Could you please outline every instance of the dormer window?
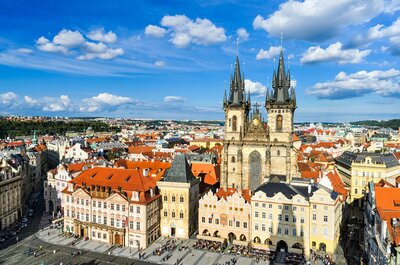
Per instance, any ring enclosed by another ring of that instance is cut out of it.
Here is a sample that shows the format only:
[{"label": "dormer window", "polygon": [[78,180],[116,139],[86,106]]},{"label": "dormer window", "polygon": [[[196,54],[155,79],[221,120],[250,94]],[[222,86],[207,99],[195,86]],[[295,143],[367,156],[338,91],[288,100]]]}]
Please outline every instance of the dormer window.
[{"label": "dormer window", "polygon": [[139,192],[137,191],[133,191],[132,194],[132,198],[130,198],[134,201],[138,201],[139,199]]}]

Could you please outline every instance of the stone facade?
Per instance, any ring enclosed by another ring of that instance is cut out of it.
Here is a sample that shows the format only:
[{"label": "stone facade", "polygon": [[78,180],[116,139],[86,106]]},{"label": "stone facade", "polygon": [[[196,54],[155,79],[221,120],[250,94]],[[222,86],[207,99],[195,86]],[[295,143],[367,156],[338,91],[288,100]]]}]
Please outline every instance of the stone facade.
[{"label": "stone facade", "polygon": [[290,74],[286,77],[282,52],[278,72],[274,73],[273,90],[270,96],[268,91],[265,107],[268,113],[268,124],[264,123],[257,103],[251,113],[250,94],[245,100],[244,87],[244,76],[241,75],[239,61],[237,57],[234,77],[231,81],[229,99],[225,96],[224,100],[225,120],[225,129],[224,150],[222,156],[221,187],[228,188],[249,189],[254,190],[272,176],[280,176],[288,181],[297,174],[296,151],[293,147],[292,137],[293,133],[293,116],[297,105],[293,88],[289,98]]}]

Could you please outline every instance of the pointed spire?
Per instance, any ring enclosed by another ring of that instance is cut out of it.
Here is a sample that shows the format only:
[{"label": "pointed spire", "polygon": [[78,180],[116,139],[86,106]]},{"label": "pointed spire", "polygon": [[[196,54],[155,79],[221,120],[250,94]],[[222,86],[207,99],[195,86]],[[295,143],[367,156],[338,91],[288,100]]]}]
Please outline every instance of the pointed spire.
[{"label": "pointed spire", "polygon": [[250,90],[248,93],[248,97],[247,102],[250,107],[251,105],[251,101],[250,94]]},{"label": "pointed spire", "polygon": [[228,104],[237,105],[241,105],[246,103],[245,87],[244,74],[242,74],[240,70],[240,65],[239,58],[240,57],[236,56],[235,69],[234,68],[233,78],[231,75],[230,88],[229,99]]},{"label": "pointed spire", "polygon": [[227,99],[226,90],[224,90],[224,98],[223,103],[225,107],[227,103]]}]

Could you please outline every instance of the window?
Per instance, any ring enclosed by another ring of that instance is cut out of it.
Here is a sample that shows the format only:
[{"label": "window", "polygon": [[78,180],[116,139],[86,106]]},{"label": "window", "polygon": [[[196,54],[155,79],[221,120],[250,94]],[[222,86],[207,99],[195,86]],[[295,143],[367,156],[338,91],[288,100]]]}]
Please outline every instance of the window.
[{"label": "window", "polygon": [[272,209],[272,204],[269,204],[269,208]]},{"label": "window", "polygon": [[92,231],[92,237],[95,237],[96,236],[95,231]]},{"label": "window", "polygon": [[101,236],[101,233],[98,232],[97,236],[100,240]]},{"label": "window", "polygon": [[171,213],[172,218],[175,218],[175,211],[172,211],[172,215]]},{"label": "window", "polygon": [[276,122],[276,130],[282,130],[283,120],[282,115],[277,115]]},{"label": "window", "polygon": [[96,207],[96,201],[93,201],[93,207]]},{"label": "window", "polygon": [[243,228],[247,229],[247,222],[243,222]]},{"label": "window", "polygon": [[255,204],[255,207],[259,207],[259,203],[257,201]]},{"label": "window", "polygon": [[300,221],[303,225],[304,221],[304,217],[301,217]]},{"label": "window", "polygon": [[81,205],[84,205],[84,201],[85,200],[81,199]]},{"label": "window", "polygon": [[278,209],[281,210],[282,210],[282,205],[278,205]]},{"label": "window", "polygon": [[134,211],[134,207],[132,206],[130,206],[130,212],[133,213]]},{"label": "window", "polygon": [[164,195],[164,201],[168,201],[168,196],[166,195]]},{"label": "window", "polygon": [[203,215],[202,219],[202,223],[205,223],[205,217]]},{"label": "window", "polygon": [[93,217],[92,222],[96,222],[96,215],[93,215]]},{"label": "window", "polygon": [[258,218],[259,216],[259,212],[257,211],[255,211],[255,217]]},{"label": "window", "polygon": [[120,211],[120,205],[118,203],[116,206],[116,210],[119,211]]},{"label": "window", "polygon": [[237,118],[238,117],[234,116],[232,118],[232,131],[236,131],[237,129]]},{"label": "window", "polygon": [[136,213],[139,214],[140,214],[140,206],[137,206]]},{"label": "window", "polygon": [[89,206],[89,202],[90,201],[86,200],[86,206]]},{"label": "window", "polygon": [[180,196],[180,203],[183,203],[184,201],[184,197],[182,196]]},{"label": "window", "polygon": [[289,206],[287,205],[284,206],[285,211],[288,211],[289,210]]},{"label": "window", "polygon": [[255,223],[255,230],[257,230],[258,232],[259,228],[259,224],[257,223]]},{"label": "window", "polygon": [[164,217],[167,217],[168,213],[167,214],[167,210],[164,210]]},{"label": "window", "polygon": [[313,207],[313,209],[317,209],[317,205],[314,204]]},{"label": "window", "polygon": [[316,214],[313,214],[312,216],[312,220],[315,221],[316,221]]},{"label": "window", "polygon": [[296,205],[295,207],[294,205],[292,208],[293,211],[296,211],[297,209]]},{"label": "window", "polygon": [[285,215],[285,222],[289,222],[289,215]]},{"label": "window", "polygon": [[218,225],[219,225],[219,219],[215,219],[215,224]]},{"label": "window", "polygon": [[106,240],[107,238],[107,234],[105,233],[103,233],[103,239]]},{"label": "window", "polygon": [[295,223],[297,221],[295,216],[294,215],[292,219],[293,223]]},{"label": "window", "polygon": [[240,226],[240,221],[236,221],[236,227],[239,228]]},{"label": "window", "polygon": [[89,222],[89,214],[86,214],[86,221]]},{"label": "window", "polygon": [[358,189],[355,189],[355,194],[358,194]]},{"label": "window", "polygon": [[114,226],[114,218],[111,218],[111,226]]},{"label": "window", "polygon": [[115,204],[111,203],[111,210],[114,210],[114,205]]},{"label": "window", "polygon": [[229,220],[229,226],[232,226],[232,220]]},{"label": "window", "polygon": [[136,225],[136,230],[140,230],[140,222],[137,222]]},{"label": "window", "polygon": [[293,236],[296,236],[297,234],[296,228],[293,228],[292,233]]},{"label": "window", "polygon": [[281,228],[282,227],[278,226],[278,234],[281,234],[282,233]]},{"label": "window", "polygon": [[272,228],[271,224],[268,228],[268,230],[271,234],[272,230]]},{"label": "window", "polygon": [[107,207],[107,203],[105,201],[103,204],[103,208],[106,209]]},{"label": "window", "polygon": [[125,205],[122,205],[121,207],[123,212],[125,212]]},{"label": "window", "polygon": [[211,225],[212,221],[212,217],[209,217],[209,222]]},{"label": "window", "polygon": [[269,220],[272,220],[272,213],[269,213]]},{"label": "window", "polygon": [[324,218],[324,222],[328,222],[328,216],[325,215]]},{"label": "window", "polygon": [[300,236],[303,237],[304,236],[304,232],[302,227],[300,231]]},{"label": "window", "polygon": [[266,217],[266,213],[264,212],[262,212],[262,218],[265,219]]},{"label": "window", "polygon": [[180,214],[180,218],[183,219],[184,218],[184,214],[181,210]]},{"label": "window", "polygon": [[265,224],[262,224],[262,231],[265,231],[266,229]]},{"label": "window", "polygon": [[175,195],[173,195],[172,198],[172,202],[175,202]]},{"label": "window", "polygon": [[235,157],[236,156],[232,156],[231,161],[233,163],[235,163],[236,162]]},{"label": "window", "polygon": [[282,215],[280,213],[278,216],[278,221],[282,221]]}]

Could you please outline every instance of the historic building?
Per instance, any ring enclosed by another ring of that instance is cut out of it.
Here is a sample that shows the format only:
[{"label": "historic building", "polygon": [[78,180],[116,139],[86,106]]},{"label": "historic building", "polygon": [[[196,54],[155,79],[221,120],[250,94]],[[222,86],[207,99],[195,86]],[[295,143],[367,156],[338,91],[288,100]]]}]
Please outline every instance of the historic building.
[{"label": "historic building", "polygon": [[290,84],[290,71],[286,72],[284,64],[283,53],[281,52],[277,73],[274,70],[272,85],[273,89],[270,94],[267,90],[265,105],[268,116],[268,123],[264,122],[260,112],[259,106],[255,104],[253,112],[250,113],[251,106],[250,93],[246,100],[245,89],[245,79],[240,70],[240,64],[237,56],[234,74],[231,78],[229,97],[225,93],[223,106],[225,111],[225,134],[221,176],[221,186],[225,188],[233,188],[254,190],[272,176],[278,176],[282,179],[288,181],[296,174],[296,151],[293,147],[293,117],[296,106],[296,98],[294,90]]},{"label": "historic building", "polygon": [[335,162],[339,173],[346,184],[350,189],[350,203],[355,202],[353,204],[361,207],[363,204],[363,200],[364,196],[367,191],[367,186],[370,181],[376,183],[383,179],[395,186],[396,178],[400,173],[400,164],[396,157],[391,153],[357,153],[346,151],[339,157],[335,159]]},{"label": "historic building", "polygon": [[64,221],[64,231],[72,233],[86,238],[111,244],[137,248],[145,248],[157,239],[160,235],[160,218],[159,214],[161,201],[156,185],[156,181],[145,172],[135,169],[105,168],[107,167],[94,167],[83,172],[75,178],[69,181],[67,187],[62,191],[63,195]]},{"label": "historic building", "polygon": [[198,204],[199,186],[200,180],[193,175],[191,168],[186,159],[185,155],[182,154],[176,155],[171,167],[166,173],[163,180],[157,182],[158,187],[162,196],[161,225],[161,234],[165,236],[174,236],[180,238],[188,238],[198,229]]}]

